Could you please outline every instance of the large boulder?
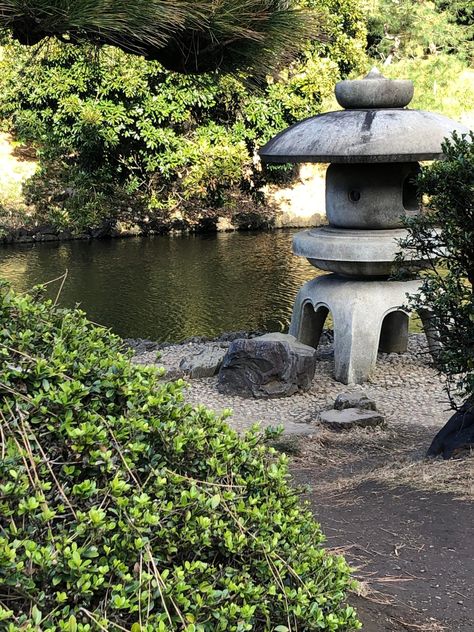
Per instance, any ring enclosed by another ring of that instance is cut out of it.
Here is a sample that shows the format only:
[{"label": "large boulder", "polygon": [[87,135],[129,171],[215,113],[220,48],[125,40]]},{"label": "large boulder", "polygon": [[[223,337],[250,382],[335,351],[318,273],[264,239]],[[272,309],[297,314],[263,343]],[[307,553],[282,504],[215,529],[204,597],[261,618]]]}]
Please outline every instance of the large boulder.
[{"label": "large boulder", "polygon": [[233,395],[240,395],[245,397],[270,398],[289,396],[300,390],[309,390],[315,371],[315,349],[297,341],[295,337],[287,334],[273,333],[250,339],[239,339],[232,342],[223,361],[219,374],[218,387],[220,392]]}]

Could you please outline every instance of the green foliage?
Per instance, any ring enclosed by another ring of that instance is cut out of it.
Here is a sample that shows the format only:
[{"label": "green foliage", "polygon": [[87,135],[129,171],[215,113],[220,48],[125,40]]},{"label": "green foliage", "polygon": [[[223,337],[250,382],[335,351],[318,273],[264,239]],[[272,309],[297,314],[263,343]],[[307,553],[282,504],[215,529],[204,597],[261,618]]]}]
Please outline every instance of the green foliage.
[{"label": "green foliage", "polygon": [[474,37],[474,3],[470,0],[436,0],[436,5],[439,10],[446,11],[450,14],[452,20],[468,29],[468,35],[472,41]]},{"label": "green foliage", "polygon": [[132,365],[118,337],[88,322],[82,311],[58,309],[50,302],[12,292],[3,284],[0,296],[0,417],[0,545],[1,629],[10,632],[32,630],[81,632],[122,629],[147,632],[184,630],[188,632],[310,630],[346,631],[360,627],[352,608],[343,604],[350,583],[349,570],[343,558],[329,554],[321,547],[323,537],[307,508],[301,507],[298,493],[288,485],[287,458],[266,447],[257,428],[241,436],[229,428],[222,416],[183,403],[182,382],[164,382],[156,368]]},{"label": "green foliage", "polygon": [[[438,368],[445,375],[449,392],[462,396],[474,395],[474,183],[474,133],[468,137],[460,138],[455,136],[444,144],[445,160],[434,163],[423,171],[419,183],[420,191],[428,196],[428,209],[426,213],[407,221],[408,237],[402,245],[407,251],[408,257],[431,260],[431,266],[422,272],[423,283],[420,293],[411,300],[415,309],[428,309],[431,313],[432,323],[438,332],[442,347],[437,357]],[[439,232],[434,232],[436,226]]]},{"label": "green foliage", "polygon": [[28,188],[29,200],[37,206],[38,219],[78,231],[118,219],[139,223],[146,230],[159,228],[177,213],[192,223],[195,215],[208,215],[223,207],[222,215],[241,212],[242,198],[256,192],[263,178],[254,161],[256,148],[289,124],[320,111],[322,99],[331,93],[337,79],[360,65],[364,57],[365,29],[362,12],[356,0],[310,0],[309,9],[318,8],[330,39],[324,42],[310,40],[295,60],[283,70],[251,86],[245,75],[232,76],[213,73],[190,77],[168,72],[159,63],[128,55],[113,47],[106,47],[99,51],[91,46],[72,46],[52,42],[33,53],[13,43],[5,45],[1,62],[0,116],[8,120],[19,140],[36,144],[40,152],[41,169]]},{"label": "green foliage", "polygon": [[[450,2],[419,0],[415,2],[408,0],[374,0],[371,4],[368,27],[368,54],[378,63],[383,62],[383,74],[390,78],[412,79],[415,86],[415,96],[409,107],[439,112],[459,120],[465,113],[471,111],[474,100],[474,71],[470,65],[473,53],[472,29],[474,23],[467,17],[470,13],[467,3],[462,0],[455,6]],[[461,12],[461,5],[465,6],[466,12]]]},{"label": "green foliage", "polygon": [[472,31],[470,27],[456,21],[456,14],[440,3],[423,0],[377,0],[373,5],[369,20],[369,34],[368,39],[370,55],[384,60],[423,57],[430,54],[447,53],[452,53],[469,59],[472,54]]},{"label": "green foliage", "polygon": [[383,74],[390,78],[402,78],[411,79],[415,86],[415,95],[409,107],[419,109],[438,112],[455,119],[459,120],[465,113],[470,111],[474,102],[474,70],[467,68],[464,62],[455,56],[444,54],[432,55],[425,58],[404,59],[383,68]]}]

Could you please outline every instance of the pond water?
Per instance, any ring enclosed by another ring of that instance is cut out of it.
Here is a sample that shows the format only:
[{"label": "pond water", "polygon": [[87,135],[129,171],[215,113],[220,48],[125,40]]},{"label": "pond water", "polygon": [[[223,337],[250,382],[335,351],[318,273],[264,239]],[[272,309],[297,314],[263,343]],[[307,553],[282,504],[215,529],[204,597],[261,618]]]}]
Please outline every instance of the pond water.
[{"label": "pond water", "polygon": [[[65,306],[80,305],[92,320],[109,327],[123,337],[138,337],[161,341],[178,341],[196,335],[215,336],[224,331],[248,330],[283,331],[288,327],[294,298],[301,284],[314,277],[317,272],[307,261],[291,255],[291,240],[295,231],[280,230],[266,233],[222,233],[207,235],[177,236],[45,243],[32,245],[8,245],[0,248],[0,276],[10,281],[15,289],[25,291],[37,284],[47,282],[69,271],[58,303]],[[49,295],[55,296],[59,286],[57,282],[48,286]]]}]

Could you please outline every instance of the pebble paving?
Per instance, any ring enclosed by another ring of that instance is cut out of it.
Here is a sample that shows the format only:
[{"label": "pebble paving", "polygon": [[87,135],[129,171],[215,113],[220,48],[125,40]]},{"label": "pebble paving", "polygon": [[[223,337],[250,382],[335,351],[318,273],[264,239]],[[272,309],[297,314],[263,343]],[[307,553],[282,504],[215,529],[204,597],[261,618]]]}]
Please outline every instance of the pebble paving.
[{"label": "pebble paving", "polygon": [[[217,377],[189,380],[185,393],[186,400],[193,404],[201,404],[218,412],[231,408],[234,414],[227,422],[240,432],[257,422],[264,427],[283,425],[286,433],[310,435],[317,432],[317,418],[319,410],[332,406],[337,395],[342,392],[364,392],[376,402],[377,407],[383,414],[388,424],[415,424],[430,427],[442,427],[451,415],[442,381],[433,367],[427,350],[426,339],[423,334],[410,334],[408,352],[401,354],[379,354],[377,365],[369,381],[363,385],[344,385],[335,381],[333,375],[333,351],[330,343],[320,346],[317,353],[317,364],[315,376],[309,391],[278,399],[250,399],[220,394],[217,389]],[[156,350],[136,354],[135,361],[142,364],[154,364],[165,367],[170,378],[179,375],[179,363],[185,357],[198,352],[206,345],[228,346],[229,342],[192,342],[168,346],[161,350],[158,361]]]}]

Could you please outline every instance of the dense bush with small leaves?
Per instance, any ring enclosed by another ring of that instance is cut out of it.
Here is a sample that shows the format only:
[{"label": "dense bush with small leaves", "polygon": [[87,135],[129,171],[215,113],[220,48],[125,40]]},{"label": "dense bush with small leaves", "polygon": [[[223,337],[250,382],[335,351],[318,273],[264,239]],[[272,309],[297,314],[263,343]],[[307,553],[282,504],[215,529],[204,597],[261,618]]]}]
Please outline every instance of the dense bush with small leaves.
[{"label": "dense bush with small leaves", "polygon": [[372,61],[383,64],[383,74],[392,79],[405,78],[414,81],[415,95],[409,107],[434,111],[459,120],[466,113],[471,111],[474,98],[474,44],[473,35],[474,31],[473,10],[468,7],[470,3],[465,0],[447,1],[442,0],[414,2],[410,0],[374,0],[368,15],[368,53]]},{"label": "dense bush with small leaves", "polygon": [[81,311],[60,309],[37,296],[15,294],[5,284],[0,287],[0,629],[10,632],[120,630],[150,632],[181,630],[189,632],[352,630],[360,627],[353,609],[344,602],[352,581],[344,558],[325,552],[320,527],[300,502],[299,493],[289,485],[286,457],[273,451],[256,428],[242,436],[230,429],[223,418],[201,407],[194,408],[183,401],[183,382],[166,382],[156,368],[133,365],[119,337],[89,322]]},{"label": "dense bush with small leaves", "polygon": [[419,179],[420,194],[427,196],[427,212],[406,220],[408,236],[402,243],[405,250],[404,257],[430,261],[431,265],[421,272],[422,280],[421,292],[410,300],[414,309],[427,309],[431,312],[432,323],[439,336],[440,350],[436,357],[438,367],[445,378],[454,407],[459,399],[474,395],[474,164],[474,132],[463,137],[455,135],[443,144],[445,159],[426,167]]}]

